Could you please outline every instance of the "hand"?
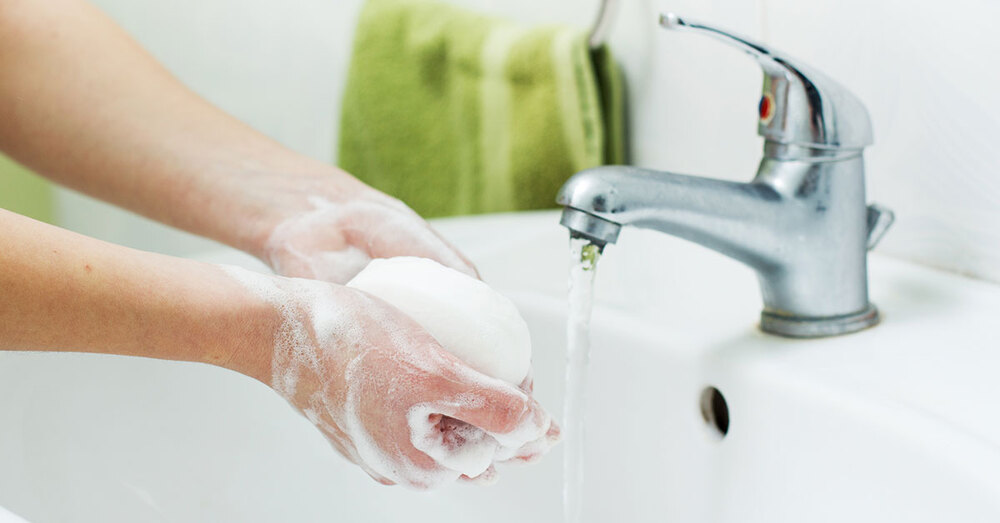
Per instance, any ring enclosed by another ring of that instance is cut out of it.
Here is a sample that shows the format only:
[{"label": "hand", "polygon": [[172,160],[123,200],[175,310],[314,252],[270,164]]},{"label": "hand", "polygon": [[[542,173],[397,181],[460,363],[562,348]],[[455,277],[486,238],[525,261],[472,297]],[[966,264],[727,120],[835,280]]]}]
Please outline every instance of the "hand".
[{"label": "hand", "polygon": [[423,219],[402,202],[355,181],[348,189],[339,189],[335,197],[310,196],[305,201],[304,209],[300,209],[276,225],[265,243],[263,258],[276,273],[285,276],[317,279],[335,283],[345,283],[364,268],[370,259],[400,256],[415,256],[428,258],[473,276],[479,277],[472,264],[433,230]]},{"label": "hand", "polygon": [[445,350],[411,318],[381,300],[354,289],[312,280],[274,278],[231,267],[227,272],[274,306],[283,318],[277,335],[271,365],[271,386],[319,428],[338,451],[381,483],[427,488],[458,479],[491,479],[495,474],[494,461],[534,459],[544,453],[558,437],[558,430],[542,407],[524,391],[474,371]]}]

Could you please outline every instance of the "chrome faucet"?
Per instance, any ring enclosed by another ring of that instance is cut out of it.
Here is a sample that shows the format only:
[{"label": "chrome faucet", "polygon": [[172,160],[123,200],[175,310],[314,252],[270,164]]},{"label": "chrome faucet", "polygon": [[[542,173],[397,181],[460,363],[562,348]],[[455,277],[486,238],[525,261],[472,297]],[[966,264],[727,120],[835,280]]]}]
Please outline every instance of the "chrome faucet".
[{"label": "chrome faucet", "polygon": [[561,189],[556,201],[564,207],[561,223],[576,237],[586,238],[602,247],[616,241],[623,225],[652,229],[693,241],[747,264],[758,273],[764,305],[759,326],[766,332],[792,337],[818,337],[845,334],[877,324],[879,311],[869,302],[867,284],[867,251],[877,243],[893,221],[893,212],[878,205],[866,206],[863,149],[874,141],[867,109],[853,94],[821,73],[749,39],[671,14],[660,16],[660,26],[673,30],[688,30],[709,35],[741,49],[756,59],[763,70],[763,94],[760,100],[758,133],[764,138],[763,157],[755,178],[748,184],[620,166],[603,166],[576,173]]}]

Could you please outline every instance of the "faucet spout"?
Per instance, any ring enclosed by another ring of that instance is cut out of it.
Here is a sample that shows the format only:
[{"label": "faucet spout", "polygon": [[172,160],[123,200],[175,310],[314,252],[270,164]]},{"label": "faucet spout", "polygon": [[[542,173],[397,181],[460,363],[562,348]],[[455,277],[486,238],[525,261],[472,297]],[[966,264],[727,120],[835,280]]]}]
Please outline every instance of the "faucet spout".
[{"label": "faucet spout", "polygon": [[602,251],[608,243],[616,244],[622,225],[571,207],[565,207],[559,223],[570,230],[571,237],[585,239],[594,244]]},{"label": "faucet spout", "polygon": [[[741,183],[621,166],[602,166],[577,173],[565,184],[557,197],[557,202],[565,207],[562,222],[573,234],[614,244],[621,226],[632,226],[660,231],[698,243],[760,270],[774,264],[771,233],[766,225],[777,221],[781,196],[772,186],[761,183]],[[613,230],[613,239],[606,231]]]}]

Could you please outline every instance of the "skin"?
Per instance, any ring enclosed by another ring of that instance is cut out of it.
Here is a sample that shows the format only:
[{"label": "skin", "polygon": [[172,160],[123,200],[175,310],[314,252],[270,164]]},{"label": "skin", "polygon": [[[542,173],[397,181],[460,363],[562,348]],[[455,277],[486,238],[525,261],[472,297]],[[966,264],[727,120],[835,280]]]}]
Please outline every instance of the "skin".
[{"label": "skin", "polygon": [[[451,456],[464,442],[456,438],[460,424],[475,427],[475,436],[487,434],[517,438],[519,447],[511,459],[530,461],[542,454],[559,435],[545,410],[523,390],[478,373],[441,348],[435,339],[399,310],[373,296],[351,288],[300,279],[276,279],[274,289],[280,290],[281,301],[291,301],[289,325],[302,324],[305,342],[293,350],[279,352],[271,385],[308,417],[342,454],[362,467],[371,476],[384,484],[400,483],[419,488],[428,488],[460,477],[415,447],[410,433],[427,434]],[[416,407],[429,413],[415,420],[409,415]],[[296,378],[291,382],[284,379],[291,372]],[[316,313],[336,309],[337,314]],[[327,331],[337,332],[336,336],[324,336]]]},{"label": "skin", "polygon": [[208,363],[232,369],[262,381],[270,382],[270,348],[281,319],[273,307],[253,296],[213,265],[130,249],[79,235],[0,209],[0,284],[4,299],[0,301],[0,350],[34,350],[106,353]]},{"label": "skin", "polygon": [[[294,153],[208,104],[184,87],[100,11],[82,0],[0,0],[0,150],[49,179],[155,219],[251,253],[272,266],[280,276],[270,276],[299,312],[298,320],[311,333],[309,310],[317,305],[350,314],[365,335],[360,340],[310,335],[309,348],[322,364],[304,378],[296,393],[285,399],[304,412],[321,397],[326,408],[314,421],[336,448],[355,461],[350,441],[335,418],[351,379],[343,370],[360,346],[366,386],[404,382],[407,393],[388,398],[372,393],[360,409],[361,421],[379,446],[426,470],[439,466],[411,445],[404,415],[413,405],[434,403],[464,392],[480,399],[478,408],[440,412],[427,420],[446,435],[457,422],[502,435],[532,422],[552,439],[558,432],[529,394],[530,382],[519,388],[487,380],[451,356],[401,311],[339,284],[352,277],[368,258],[413,255],[431,258],[472,275],[476,269],[404,204],[368,187],[341,170]],[[0,350],[74,351],[119,354],[206,363],[233,370],[274,386],[275,339],[290,319],[214,265],[127,249],[91,239],[0,210]],[[441,363],[433,372],[415,372],[400,363],[399,350]],[[322,303],[306,302],[306,296],[324,295]],[[360,300],[373,303],[362,311],[353,306]],[[425,486],[408,478],[395,479],[416,486]],[[288,279],[284,277],[322,278],[328,281]],[[390,484],[394,480],[373,474],[379,480]]]},{"label": "skin", "polygon": [[[303,247],[306,255],[355,247],[375,258],[407,254],[425,256],[472,274],[472,265],[432,232],[434,241],[414,241],[405,234],[393,236],[373,226],[383,222],[404,222],[429,232],[429,226],[406,206],[368,187],[340,169],[294,153],[209,104],[182,85],[98,9],[80,0],[4,0],[0,5],[0,133],[0,148],[19,162],[54,181],[170,225],[225,243],[254,255],[273,265],[287,257],[285,245],[267,245],[276,228],[313,210],[311,199],[319,198],[344,207],[356,202],[371,202],[367,213],[345,212],[328,231],[305,231],[283,243]],[[296,264],[288,264],[287,276],[313,276]]]}]

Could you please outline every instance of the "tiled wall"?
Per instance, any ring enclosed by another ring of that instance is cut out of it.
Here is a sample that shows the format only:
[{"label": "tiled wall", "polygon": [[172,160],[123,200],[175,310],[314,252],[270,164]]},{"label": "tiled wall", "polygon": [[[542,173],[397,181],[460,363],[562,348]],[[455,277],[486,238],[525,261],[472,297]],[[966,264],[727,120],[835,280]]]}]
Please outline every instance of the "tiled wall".
[{"label": "tiled wall", "polygon": [[[664,32],[655,26],[656,13],[666,10],[712,22],[769,43],[840,80],[868,104],[875,127],[876,145],[867,152],[870,197],[897,210],[898,222],[879,249],[901,257],[1000,282],[1000,70],[996,65],[1000,51],[995,21],[1000,19],[1000,3],[993,0],[955,0],[944,7],[924,1],[878,0],[618,0],[622,7],[610,37],[627,70],[632,108],[633,161],[642,166],[748,181],[755,171],[762,141],[755,134],[761,72],[749,57],[697,34]],[[321,159],[332,158],[339,99],[359,0],[303,0],[277,3],[272,0],[173,0],[96,0],[189,85],[228,111],[297,150]],[[204,248],[205,244],[135,219],[117,220],[76,195],[60,194],[63,222],[78,230],[139,247],[182,253]],[[596,12],[597,0],[450,0],[457,4],[535,22],[564,22],[587,27]]]}]

